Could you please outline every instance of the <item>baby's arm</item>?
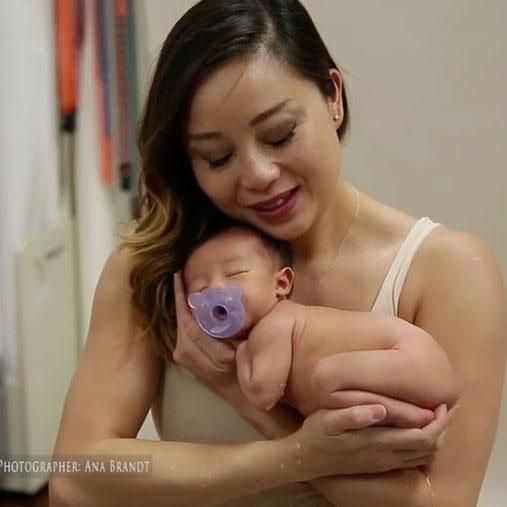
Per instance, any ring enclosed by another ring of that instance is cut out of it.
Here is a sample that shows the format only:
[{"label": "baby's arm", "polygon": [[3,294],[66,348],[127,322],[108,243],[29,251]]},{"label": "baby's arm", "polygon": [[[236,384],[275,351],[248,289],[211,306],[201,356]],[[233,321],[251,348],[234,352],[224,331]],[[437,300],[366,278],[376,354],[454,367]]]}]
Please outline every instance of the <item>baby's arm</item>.
[{"label": "baby's arm", "polygon": [[240,344],[236,352],[237,371],[239,384],[247,399],[257,408],[263,410],[270,410],[280,399],[284,393],[292,364],[292,342],[295,320],[288,306],[283,302],[279,302],[270,313],[260,320],[251,332],[249,338]]}]

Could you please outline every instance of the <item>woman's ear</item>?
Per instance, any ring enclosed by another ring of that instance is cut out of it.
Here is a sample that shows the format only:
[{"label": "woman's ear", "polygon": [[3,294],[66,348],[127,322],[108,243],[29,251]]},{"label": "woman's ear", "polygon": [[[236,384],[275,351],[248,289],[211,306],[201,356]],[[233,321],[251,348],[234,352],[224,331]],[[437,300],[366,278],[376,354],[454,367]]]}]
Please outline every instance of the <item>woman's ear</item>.
[{"label": "woman's ear", "polygon": [[334,89],[333,93],[329,96],[328,101],[331,113],[337,129],[340,127],[343,121],[344,114],[343,105],[342,93],[343,89],[343,80],[340,72],[336,69],[330,69],[329,72],[332,85]]},{"label": "woman's ear", "polygon": [[276,294],[277,296],[282,298],[289,297],[293,287],[294,279],[294,272],[292,268],[288,267],[284,267],[275,274]]}]

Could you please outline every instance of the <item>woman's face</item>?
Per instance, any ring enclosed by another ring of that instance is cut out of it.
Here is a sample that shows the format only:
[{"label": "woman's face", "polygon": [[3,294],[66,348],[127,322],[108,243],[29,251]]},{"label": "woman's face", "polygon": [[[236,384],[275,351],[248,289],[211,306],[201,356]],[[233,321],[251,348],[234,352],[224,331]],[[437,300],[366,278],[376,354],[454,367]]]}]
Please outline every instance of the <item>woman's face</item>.
[{"label": "woman's face", "polygon": [[[341,103],[341,84],[338,72],[331,74],[337,88],[336,100],[324,98],[314,83],[298,76],[278,60],[262,52],[248,59],[239,59],[229,63],[209,77],[196,92],[191,105],[187,130],[187,148],[196,178],[201,188],[218,208],[228,215],[256,226],[272,236],[287,240],[299,238],[309,229],[334,196],[340,162],[340,146],[336,132],[343,118]],[[340,116],[338,120],[332,118],[337,112]]]}]

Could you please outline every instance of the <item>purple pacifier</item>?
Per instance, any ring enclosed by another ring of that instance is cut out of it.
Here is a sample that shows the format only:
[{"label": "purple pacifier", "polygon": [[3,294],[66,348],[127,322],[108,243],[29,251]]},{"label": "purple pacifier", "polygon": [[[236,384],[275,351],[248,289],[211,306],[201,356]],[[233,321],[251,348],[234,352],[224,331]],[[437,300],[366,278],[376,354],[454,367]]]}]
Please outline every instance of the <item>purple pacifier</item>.
[{"label": "purple pacifier", "polygon": [[188,302],[193,314],[202,330],[212,337],[222,339],[231,337],[241,330],[245,324],[245,310],[241,300],[241,288],[237,286],[232,286],[225,288],[212,288],[206,289],[201,292],[196,292],[189,295]]}]

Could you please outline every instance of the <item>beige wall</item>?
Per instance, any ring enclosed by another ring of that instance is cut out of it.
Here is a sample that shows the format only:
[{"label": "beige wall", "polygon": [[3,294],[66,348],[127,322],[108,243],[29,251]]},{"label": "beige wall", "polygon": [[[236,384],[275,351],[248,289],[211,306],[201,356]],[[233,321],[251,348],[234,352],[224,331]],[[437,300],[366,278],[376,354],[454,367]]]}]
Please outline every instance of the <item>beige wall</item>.
[{"label": "beige wall", "polygon": [[[503,0],[429,0],[422,2],[399,0],[347,0],[304,0],[338,64],[343,67],[351,101],[352,128],[345,152],[345,173],[354,184],[371,195],[416,215],[427,215],[452,227],[477,233],[494,249],[507,277],[507,161],[505,136],[507,131],[507,29],[507,2]],[[166,34],[178,17],[195,2],[189,0],[147,0],[143,1],[148,55],[144,71],[146,75]],[[500,505],[494,498],[499,493],[507,466],[507,408],[505,404],[497,446],[481,506]]]}]

